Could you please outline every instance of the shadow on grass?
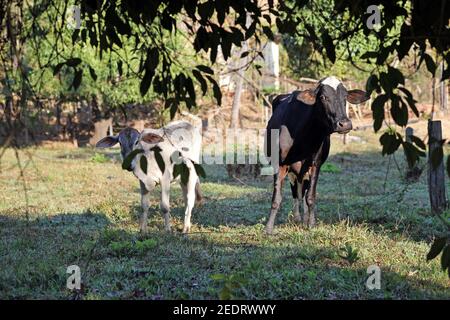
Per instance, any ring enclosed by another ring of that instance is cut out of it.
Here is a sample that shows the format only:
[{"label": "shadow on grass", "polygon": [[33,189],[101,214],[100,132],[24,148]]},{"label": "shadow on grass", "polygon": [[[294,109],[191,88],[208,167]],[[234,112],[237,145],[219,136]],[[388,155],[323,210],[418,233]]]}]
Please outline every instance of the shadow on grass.
[{"label": "shadow on grass", "polygon": [[29,222],[0,215],[1,239],[0,297],[4,299],[70,299],[76,295],[66,289],[66,267],[75,264],[81,267],[83,287],[75,297],[85,299],[101,299],[216,299],[227,282],[211,280],[211,274],[223,274],[227,280],[233,275],[238,283],[232,291],[232,297],[251,299],[370,299],[389,298],[396,299],[435,298],[449,298],[447,288],[433,281],[400,275],[388,269],[382,269],[382,290],[369,290],[364,286],[367,278],[366,268],[359,264],[351,265],[337,257],[334,247],[314,245],[291,234],[286,234],[275,237],[265,237],[260,227],[250,230],[251,235],[221,233],[182,235],[152,230],[147,236],[143,237],[122,228],[115,228],[103,214],[62,214]]}]

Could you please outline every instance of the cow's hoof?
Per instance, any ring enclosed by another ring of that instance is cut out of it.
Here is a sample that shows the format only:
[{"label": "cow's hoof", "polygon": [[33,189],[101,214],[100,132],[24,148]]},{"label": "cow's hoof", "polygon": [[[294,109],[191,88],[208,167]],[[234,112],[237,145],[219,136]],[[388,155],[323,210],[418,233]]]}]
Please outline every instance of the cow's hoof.
[{"label": "cow's hoof", "polygon": [[190,231],[190,226],[185,226],[183,229],[182,233],[184,234],[188,234]]}]

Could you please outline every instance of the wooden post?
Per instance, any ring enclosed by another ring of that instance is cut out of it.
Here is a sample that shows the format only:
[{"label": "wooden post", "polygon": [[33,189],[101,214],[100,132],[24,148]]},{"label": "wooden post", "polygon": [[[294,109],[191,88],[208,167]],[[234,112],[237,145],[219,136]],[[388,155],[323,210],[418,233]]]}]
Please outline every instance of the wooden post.
[{"label": "wooden post", "polygon": [[[408,162],[408,168],[406,172],[406,179],[413,181],[417,181],[421,174],[422,173],[422,169],[420,169],[417,163],[413,165]],[[405,131],[405,138],[406,142],[412,143],[412,137],[414,133],[414,131],[412,127],[407,127]]]},{"label": "wooden post", "polygon": [[444,113],[444,114],[448,113],[447,94],[447,90],[446,81],[441,81],[443,74],[444,68],[444,64],[443,60],[440,64],[439,69],[439,95],[440,107],[440,111]]},{"label": "wooden post", "polygon": [[431,121],[431,119],[428,123],[429,149],[429,155],[428,159],[429,167],[428,181],[429,187],[429,193],[432,213],[439,214],[445,209],[446,205],[445,179],[444,164],[444,159],[442,159],[438,165],[434,167],[431,161],[431,156],[435,150],[442,147],[441,141],[442,139],[442,132],[441,121]]},{"label": "wooden post", "polygon": [[[412,138],[414,131],[412,127],[407,127],[405,131],[405,136],[406,142],[412,143]],[[412,165],[408,163],[408,171],[411,171],[413,168],[413,166],[410,166]]]}]

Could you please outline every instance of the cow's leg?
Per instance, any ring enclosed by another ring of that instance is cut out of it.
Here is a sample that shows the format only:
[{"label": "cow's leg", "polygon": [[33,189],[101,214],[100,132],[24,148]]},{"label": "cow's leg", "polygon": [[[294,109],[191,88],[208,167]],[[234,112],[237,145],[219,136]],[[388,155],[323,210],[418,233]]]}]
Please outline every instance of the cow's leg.
[{"label": "cow's leg", "polygon": [[147,232],[147,225],[149,206],[149,195],[150,191],[146,188],[145,184],[140,181],[141,204],[142,210],[143,210],[141,215],[140,218],[139,224],[141,233],[144,234]]},{"label": "cow's leg", "polygon": [[170,179],[164,179],[164,176],[162,180],[161,178],[161,193],[160,208],[163,214],[164,218],[164,227],[166,231],[170,231],[171,230],[170,217]]},{"label": "cow's leg", "polygon": [[320,168],[320,166],[316,165],[312,165],[311,169],[310,170],[310,185],[307,192],[306,197],[306,203],[308,208],[309,220],[308,224],[307,225],[312,228],[315,224],[315,212],[316,192],[316,188],[318,180]]},{"label": "cow's leg", "polygon": [[183,229],[183,233],[189,233],[191,226],[191,216],[193,208],[195,204],[196,196],[196,187],[198,180],[194,167],[189,168],[189,179],[187,185],[182,184],[183,194],[185,201],[186,208],[185,209],[184,225]]},{"label": "cow's leg", "polygon": [[288,165],[283,165],[279,167],[278,173],[274,175],[274,187],[272,201],[271,210],[269,218],[266,227],[266,233],[272,234],[275,220],[276,216],[281,204],[282,196],[282,189],[284,181],[288,171]]},{"label": "cow's leg", "polygon": [[306,196],[310,186],[310,177],[309,172],[307,172],[301,181],[301,196],[303,204],[303,223],[306,227],[309,223],[309,211],[306,199],[307,198]]},{"label": "cow's leg", "polygon": [[293,209],[294,221],[297,222],[301,222],[300,210],[299,191],[298,193],[299,186],[299,184],[296,177],[295,180],[290,182],[292,183],[289,185],[291,186],[291,190],[293,198]]},{"label": "cow's leg", "polygon": [[300,210],[300,200],[302,199],[301,194],[301,185],[299,181],[301,181],[301,175],[300,177],[301,169],[301,162],[298,162],[291,165],[291,172],[287,173],[290,179],[291,190],[293,198],[293,209],[294,221],[298,223],[302,222],[301,221]]}]

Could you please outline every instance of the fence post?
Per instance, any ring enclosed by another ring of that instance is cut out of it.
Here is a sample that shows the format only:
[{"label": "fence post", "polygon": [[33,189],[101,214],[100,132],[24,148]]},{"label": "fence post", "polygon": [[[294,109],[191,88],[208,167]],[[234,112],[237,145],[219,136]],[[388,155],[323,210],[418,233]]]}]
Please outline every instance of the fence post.
[{"label": "fence post", "polygon": [[428,177],[429,191],[430,200],[432,213],[439,214],[445,209],[446,205],[445,179],[444,164],[444,159],[442,158],[440,162],[437,166],[433,166],[431,159],[433,153],[436,152],[435,150],[442,147],[441,143],[442,137],[442,132],[441,121],[431,121],[431,119],[428,123],[429,147],[428,167],[429,169]]},{"label": "fence post", "polygon": [[[406,142],[412,143],[412,138],[414,131],[412,127],[407,127],[405,131],[405,136]],[[410,170],[414,169],[412,168],[414,167],[409,164],[408,163],[409,169]]]},{"label": "fence post", "polygon": [[[445,114],[449,113],[448,112],[447,89],[448,90],[445,79],[444,81],[440,81],[439,91],[440,103],[440,110]],[[442,79],[444,68],[444,63],[443,60],[440,64],[440,75],[439,79]]]}]

